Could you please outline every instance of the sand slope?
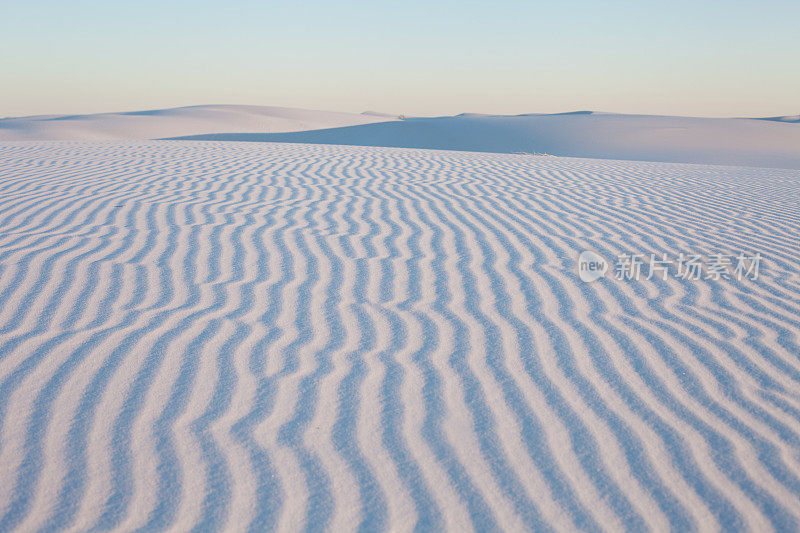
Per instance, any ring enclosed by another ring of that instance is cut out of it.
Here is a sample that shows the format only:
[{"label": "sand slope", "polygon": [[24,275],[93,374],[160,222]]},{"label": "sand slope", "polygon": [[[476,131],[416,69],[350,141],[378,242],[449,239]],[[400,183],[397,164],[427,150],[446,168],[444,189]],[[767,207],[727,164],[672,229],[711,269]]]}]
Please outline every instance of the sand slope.
[{"label": "sand slope", "polygon": [[[234,142],[0,142],[0,531],[53,529],[188,530],[441,530],[796,530],[800,522],[800,243],[800,171],[400,149]],[[765,259],[758,280],[603,279],[587,285],[577,277],[576,257],[587,248],[609,258],[621,253],[761,253]]]},{"label": "sand slope", "polygon": [[98,140],[149,139],[209,133],[241,132],[256,132],[260,133],[285,132],[337,127],[392,120],[396,117],[275,107],[232,105],[206,105],[157,110],[81,115],[59,115],[10,118],[0,119],[0,141],[37,140]]},{"label": "sand slope", "polygon": [[772,117],[761,119],[724,119],[610,114],[589,112],[508,116],[466,114],[450,117],[398,119],[392,115],[370,112],[358,114],[271,107],[229,106],[199,106],[139,112],[68,116],[23,117],[0,120],[0,141],[159,139],[280,142],[435,149],[505,153],[543,153],[559,156],[787,168],[800,169],[800,126],[796,116]]},{"label": "sand slope", "polygon": [[420,118],[323,130],[287,133],[229,133],[186,136],[181,138],[197,140],[258,141],[311,143],[480,151],[502,153],[524,152],[576,157],[791,168],[800,168],[800,124],[790,122],[792,117],[778,117],[769,120],[749,119],[726,119],[612,114],[579,112],[573,113],[542,115],[496,116],[467,114],[454,117]]}]

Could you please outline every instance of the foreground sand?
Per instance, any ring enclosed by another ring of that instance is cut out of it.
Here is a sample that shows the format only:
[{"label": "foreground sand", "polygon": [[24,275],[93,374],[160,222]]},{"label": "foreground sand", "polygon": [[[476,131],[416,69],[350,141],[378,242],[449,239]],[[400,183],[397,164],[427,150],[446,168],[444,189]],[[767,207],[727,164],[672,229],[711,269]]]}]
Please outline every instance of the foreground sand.
[{"label": "foreground sand", "polygon": [[[222,142],[0,142],[0,530],[143,528],[254,529],[472,529],[791,530],[800,524],[800,171],[404,149]],[[619,254],[762,254],[758,279],[615,279],[612,272],[592,284],[579,280],[576,261],[582,250],[592,250],[611,261]]]}]

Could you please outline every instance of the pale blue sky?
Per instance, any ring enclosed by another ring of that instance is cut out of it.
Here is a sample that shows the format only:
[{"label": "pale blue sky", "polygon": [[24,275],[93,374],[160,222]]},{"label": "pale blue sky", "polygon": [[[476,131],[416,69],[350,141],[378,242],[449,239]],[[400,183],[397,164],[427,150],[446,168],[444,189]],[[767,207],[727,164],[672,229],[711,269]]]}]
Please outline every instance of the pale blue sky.
[{"label": "pale blue sky", "polygon": [[235,103],[355,111],[371,110],[412,114],[557,112],[584,109],[618,112],[724,116],[762,116],[800,113],[800,1],[561,1],[362,1],[318,2],[105,1],[0,0],[0,116],[135,110],[202,104]]}]

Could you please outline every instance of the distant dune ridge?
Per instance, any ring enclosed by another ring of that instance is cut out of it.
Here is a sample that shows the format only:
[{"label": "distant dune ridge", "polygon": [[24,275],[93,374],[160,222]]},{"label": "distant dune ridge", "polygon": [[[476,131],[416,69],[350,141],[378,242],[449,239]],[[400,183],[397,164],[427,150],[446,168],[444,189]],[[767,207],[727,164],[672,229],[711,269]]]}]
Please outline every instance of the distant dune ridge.
[{"label": "distant dune ridge", "polygon": [[153,139],[187,135],[233,133],[262,133],[287,132],[349,126],[374,122],[392,120],[390,116],[376,114],[333,112],[277,107],[234,105],[206,105],[157,110],[79,115],[56,115],[10,118],[0,119],[0,141],[29,140],[100,140]]},{"label": "distant dune ridge", "polygon": [[761,119],[727,119],[613,114],[589,112],[503,116],[470,114],[448,117],[399,119],[395,116],[372,112],[358,114],[256,106],[196,106],[183,108],[138,112],[72,116],[26,117],[0,120],[0,140],[86,140],[161,139],[275,142],[416,148],[504,153],[523,152],[575,157],[787,168],[800,168],[800,127],[797,116],[769,117]]},{"label": "distant dune ridge", "polygon": [[762,118],[762,120],[766,120],[783,122],[792,123],[800,123],[800,115],[791,115],[787,116],[783,116],[767,117]]},{"label": "distant dune ridge", "polygon": [[[0,531],[323,531],[796,531],[800,526],[800,171],[396,148],[302,144],[176,141],[0,142]],[[765,258],[757,279],[616,279],[611,273],[588,284],[580,279],[575,263],[584,249],[611,262],[618,254],[759,253]],[[465,132],[557,124],[573,133],[574,121],[605,121],[633,135],[627,117],[578,115],[521,118],[469,117],[407,121],[399,130],[465,123]],[[771,122],[634,118],[645,124],[743,124],[749,135],[766,127],[796,128]],[[293,112],[284,127],[313,122]]]}]

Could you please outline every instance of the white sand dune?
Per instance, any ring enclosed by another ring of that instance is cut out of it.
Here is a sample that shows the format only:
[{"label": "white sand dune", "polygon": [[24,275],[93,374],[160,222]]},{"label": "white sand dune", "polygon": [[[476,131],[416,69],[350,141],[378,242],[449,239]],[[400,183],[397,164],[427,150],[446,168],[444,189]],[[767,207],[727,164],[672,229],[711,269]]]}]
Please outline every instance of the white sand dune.
[{"label": "white sand dune", "polygon": [[785,116],[765,117],[761,120],[766,120],[782,122],[793,123],[800,123],[800,115],[789,115]]},{"label": "white sand dune", "polygon": [[310,131],[279,133],[226,133],[183,136],[178,138],[192,140],[258,141],[459,150],[505,153],[544,153],[557,156],[787,168],[800,169],[800,127],[792,117],[776,117],[768,119],[744,119],[627,115],[586,112],[505,116],[465,114],[453,117],[421,118]]},{"label": "white sand dune", "polygon": [[100,140],[153,139],[188,135],[249,132],[262,133],[287,132],[349,126],[397,119],[388,115],[362,114],[260,106],[230,105],[205,105],[156,110],[79,115],[55,115],[8,118],[0,119],[0,141],[41,140]]},{"label": "white sand dune", "polygon": [[359,114],[270,107],[228,105],[224,106],[199,106],[160,110],[92,115],[28,117],[0,119],[0,141],[160,139],[276,142],[393,147],[508,153],[542,153],[559,156],[800,169],[800,127],[795,116],[771,117],[760,119],[730,119],[612,114],[589,112],[508,116],[465,114],[449,117],[399,119],[395,116],[369,111]]},{"label": "white sand dune", "polygon": [[[797,530],[800,525],[800,171],[392,148],[268,143],[169,141],[0,143],[0,531],[77,530],[434,530]],[[660,279],[580,281],[575,264],[581,250],[593,250],[609,260],[620,253],[760,253],[764,258],[758,279]],[[792,124],[743,120],[744,128],[797,128]],[[479,117],[454,119],[480,125]]]}]

